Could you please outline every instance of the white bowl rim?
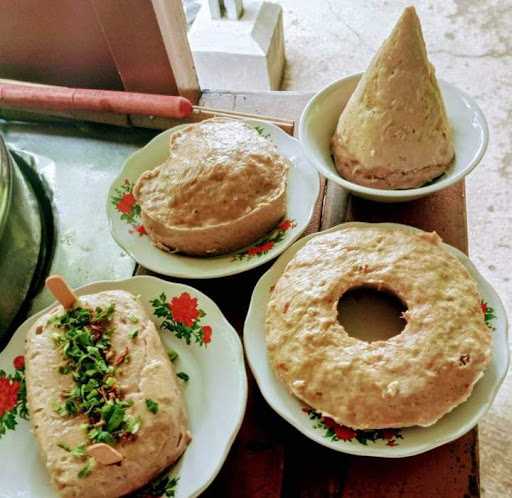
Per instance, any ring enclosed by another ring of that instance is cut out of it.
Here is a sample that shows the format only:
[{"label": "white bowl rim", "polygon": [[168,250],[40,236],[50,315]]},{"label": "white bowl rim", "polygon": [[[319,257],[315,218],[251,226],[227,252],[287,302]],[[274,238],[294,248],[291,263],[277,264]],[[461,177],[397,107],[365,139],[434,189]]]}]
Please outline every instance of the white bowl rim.
[{"label": "white bowl rim", "polygon": [[461,98],[465,99],[476,114],[483,133],[483,136],[476,153],[470,162],[459,171],[429,185],[410,189],[379,189],[360,185],[345,179],[341,175],[333,173],[318,165],[318,161],[309,150],[306,129],[306,118],[318,99],[341,86],[360,78],[363,73],[355,73],[330,83],[313,95],[304,108],[299,120],[298,135],[300,141],[308,158],[315,166],[321,174],[349,190],[370,196],[393,199],[399,199],[406,197],[427,195],[444,189],[456,183],[473,170],[479,163],[487,150],[489,138],[489,131],[487,121],[483,112],[474,99],[465,92],[442,79],[438,78],[441,85],[451,88],[454,92],[459,94]]},{"label": "white bowl rim", "polygon": [[[440,437],[429,444],[425,443],[413,448],[394,447],[392,451],[384,451],[366,446],[351,446],[347,448],[341,448],[335,447],[318,433],[297,425],[285,410],[272,401],[265,390],[260,387],[263,383],[259,373],[259,369],[253,364],[252,357],[247,351],[246,333],[249,336],[250,323],[255,305],[254,297],[273,275],[280,260],[284,259],[290,252],[297,251],[310,240],[317,236],[337,231],[347,226],[368,225],[374,225],[405,228],[413,230],[422,230],[412,226],[395,223],[371,223],[355,221],[351,222],[345,222],[320,232],[311,233],[297,241],[286,250],[260,278],[254,288],[244,324],[244,346],[247,362],[262,395],[273,410],[297,430],[310,439],[326,447],[338,452],[362,456],[385,458],[400,458],[418,455],[458,439],[475,427],[490,409],[500,388],[504,381],[510,366],[510,350],[506,349],[506,363],[502,375],[497,380],[491,392],[490,400],[480,412],[472,424],[462,425],[458,430],[451,433],[446,437]],[[481,274],[466,254],[454,247],[443,242],[444,246],[460,260],[460,256],[480,278],[487,292],[495,298],[499,313],[503,318],[504,341],[508,344],[509,340],[508,330],[509,326],[505,308],[501,299],[493,287]]]}]

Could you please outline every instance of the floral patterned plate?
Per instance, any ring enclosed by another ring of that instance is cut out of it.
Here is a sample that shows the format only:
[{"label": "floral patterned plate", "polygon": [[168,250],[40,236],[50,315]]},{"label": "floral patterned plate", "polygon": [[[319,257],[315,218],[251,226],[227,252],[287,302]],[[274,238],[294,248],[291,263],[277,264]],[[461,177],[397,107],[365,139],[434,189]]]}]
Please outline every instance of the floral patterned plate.
[{"label": "floral patterned plate", "polygon": [[[359,455],[383,457],[407,457],[424,452],[458,438],[473,428],[489,409],[506,374],[509,363],[509,355],[507,333],[507,319],[502,302],[490,284],[482,277],[465,254],[446,244],[447,249],[461,261],[478,283],[482,299],[482,310],[487,324],[493,331],[493,350],[491,362],[484,375],[477,383],[469,399],[430,427],[415,427],[400,429],[356,430],[337,424],[331,419],[306,406],[288,392],[285,386],[275,377],[268,361],[264,333],[265,313],[271,290],[284,270],[285,266],[301,247],[318,234],[312,234],[293,244],[260,279],[254,290],[244,328],[244,344],[248,361],[262,394],[275,411],[309,438],[323,445],[338,451]],[[321,233],[339,230],[346,226],[360,223],[346,223]]]},{"label": "floral patterned plate", "polygon": [[[189,425],[193,438],[183,456],[173,468],[133,496],[139,498],[167,496],[178,498],[194,498],[204,491],[218,473],[236,436],[244,415],[247,397],[247,381],[240,339],[214,302],[202,293],[189,286],[167,282],[154,277],[138,276],[126,280],[92,283],[77,290],[78,296],[113,289],[123,289],[139,296],[147,312],[159,326],[164,345],[179,354],[174,364],[184,390],[189,416]],[[56,498],[29,426],[24,387],[24,341],[28,329],[47,308],[22,324],[0,356],[0,483],[0,497]]]},{"label": "floral patterned plate", "polygon": [[168,157],[169,136],[186,125],[180,125],[163,132],[127,159],[120,174],[112,184],[107,198],[107,212],[112,234],[117,243],[133,257],[141,265],[160,274],[184,278],[215,278],[235,274],[252,269],[276,257],[298,238],[310,222],[320,186],[318,173],[309,165],[299,142],[274,125],[254,120],[246,121],[276,145],[280,152],[289,159],[292,165],[288,174],[288,202],[287,215],[275,229],[244,249],[226,255],[213,257],[193,257],[165,252],[155,247],[147,235],[140,219],[140,207],[136,203],[131,191],[140,174],[163,163]]}]

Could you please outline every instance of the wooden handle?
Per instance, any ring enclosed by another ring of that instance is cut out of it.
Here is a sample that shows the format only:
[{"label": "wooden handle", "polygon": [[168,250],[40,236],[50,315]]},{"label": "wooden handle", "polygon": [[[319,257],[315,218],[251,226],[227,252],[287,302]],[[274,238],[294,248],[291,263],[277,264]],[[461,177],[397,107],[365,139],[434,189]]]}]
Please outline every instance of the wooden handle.
[{"label": "wooden handle", "polygon": [[[52,114],[69,113],[65,118],[96,121],[125,126],[130,124],[130,118],[136,118],[136,126],[155,127],[163,129],[174,126],[173,120],[185,120],[195,122],[216,117],[224,117],[242,119],[256,119],[274,124],[293,136],[295,123],[292,121],[265,115],[199,106],[192,106],[189,100],[182,97],[101,90],[87,90],[15,81],[17,80],[0,79],[0,108],[15,109],[30,109],[30,119],[37,118],[38,113]],[[164,118],[159,120],[142,118],[147,116]],[[125,121],[121,123],[119,115],[124,115]],[[84,117],[84,111],[88,115]]]},{"label": "wooden handle", "polygon": [[192,112],[193,108],[191,102],[185,97],[116,91],[83,89],[42,85],[37,85],[0,80],[0,106],[3,104],[16,107],[57,111],[74,110],[108,112],[122,114],[137,114],[179,119],[188,117]]},{"label": "wooden handle", "polygon": [[66,309],[72,308],[77,299],[77,297],[65,281],[62,276],[58,275],[52,275],[47,278],[45,282],[46,286],[53,295],[58,302]]}]

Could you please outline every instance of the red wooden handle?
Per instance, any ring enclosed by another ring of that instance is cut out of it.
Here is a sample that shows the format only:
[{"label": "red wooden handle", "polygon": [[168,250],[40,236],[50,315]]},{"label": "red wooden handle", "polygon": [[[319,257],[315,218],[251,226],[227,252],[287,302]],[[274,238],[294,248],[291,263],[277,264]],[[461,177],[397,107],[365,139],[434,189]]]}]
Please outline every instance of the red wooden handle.
[{"label": "red wooden handle", "polygon": [[188,117],[192,111],[192,103],[187,99],[180,96],[170,96],[117,91],[82,89],[52,86],[36,86],[20,84],[0,83],[0,106],[4,104],[17,107],[24,107],[57,111],[78,110],[108,112],[124,114],[133,114],[152,115],[162,117],[179,119]]}]

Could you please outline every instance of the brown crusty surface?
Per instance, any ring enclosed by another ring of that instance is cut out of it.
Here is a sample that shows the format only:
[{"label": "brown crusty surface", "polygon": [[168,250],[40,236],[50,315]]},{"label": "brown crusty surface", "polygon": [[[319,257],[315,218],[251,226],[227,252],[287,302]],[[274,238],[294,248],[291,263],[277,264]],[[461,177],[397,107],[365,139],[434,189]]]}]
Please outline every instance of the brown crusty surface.
[{"label": "brown crusty surface", "polygon": [[[128,347],[131,360],[122,366],[116,377],[127,400],[133,400],[134,405],[127,409],[128,414],[142,417],[142,424],[135,441],[118,443],[113,446],[125,457],[120,464],[106,466],[97,463],[90,475],[81,479],[77,475],[85,463],[59,447],[60,442],[72,447],[88,442],[85,434],[79,425],[88,421],[83,415],[64,419],[51,408],[54,401],[60,401],[60,392],[73,386],[71,375],[62,375],[57,370],[62,361],[61,353],[53,346],[52,333],[59,330],[47,322],[49,318],[63,313],[63,307],[57,306],[37,321],[28,333],[26,344],[26,373],[28,401],[33,430],[39,445],[41,454],[57,493],[64,498],[114,498],[131,492],[148,482],[160,472],[178,459],[185,450],[190,439],[187,429],[187,419],[184,401],[173,367],[166,353],[154,324],[147,316],[138,300],[128,292],[117,290],[79,297],[78,305],[91,308],[108,306],[112,302],[115,306],[113,324],[112,347],[118,354]],[[145,405],[146,398],[158,402],[159,409],[156,414],[149,412]],[[140,331],[133,341],[128,335],[135,327]],[[137,317],[138,323],[132,323],[127,316]]]},{"label": "brown crusty surface", "polygon": [[[289,262],[273,290],[266,313],[266,343],[271,364],[275,373],[294,395],[326,416],[332,417],[337,422],[356,429],[369,429],[414,426],[429,426],[467,399],[490,361],[491,333],[485,323],[476,283],[458,259],[446,250],[437,234],[405,227],[401,228],[362,223],[312,238]],[[406,326],[400,334],[384,341],[366,342],[348,335],[337,319],[339,298],[350,288],[368,286],[390,291],[398,296],[408,308],[405,314]]]},{"label": "brown crusty surface", "polygon": [[191,125],[172,133],[169,159],[163,164],[142,174],[137,181],[133,193],[141,207],[142,221],[147,232],[157,246],[163,249],[195,255],[220,254],[238,249],[255,241],[274,227],[286,213],[286,191],[288,160],[279,153],[275,145],[243,121],[220,118],[215,118]]}]

